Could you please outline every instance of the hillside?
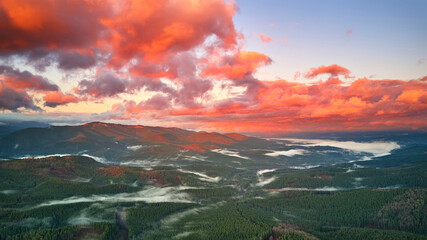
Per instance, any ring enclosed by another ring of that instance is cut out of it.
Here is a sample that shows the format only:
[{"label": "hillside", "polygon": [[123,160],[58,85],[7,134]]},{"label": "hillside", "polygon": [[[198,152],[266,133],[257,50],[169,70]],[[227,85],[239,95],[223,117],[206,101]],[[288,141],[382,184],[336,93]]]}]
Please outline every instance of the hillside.
[{"label": "hillside", "polygon": [[150,127],[138,125],[130,125],[110,124],[98,122],[94,122],[79,126],[55,126],[44,128],[30,128],[14,132],[0,137],[0,156],[3,158],[13,158],[31,156],[41,156],[57,154],[64,154],[79,155],[84,154],[95,156],[108,162],[118,162],[133,159],[166,159],[179,157],[180,153],[189,151],[191,155],[202,153],[210,152],[210,150],[232,147],[243,147],[247,145],[263,143],[266,144],[264,140],[244,136],[236,133],[230,134],[221,134],[213,132],[197,132],[174,128]]}]

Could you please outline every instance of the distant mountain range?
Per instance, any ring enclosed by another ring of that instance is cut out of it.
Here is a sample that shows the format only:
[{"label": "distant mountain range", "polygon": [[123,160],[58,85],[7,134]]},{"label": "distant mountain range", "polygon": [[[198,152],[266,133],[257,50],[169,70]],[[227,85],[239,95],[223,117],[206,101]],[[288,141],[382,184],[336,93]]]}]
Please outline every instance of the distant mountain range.
[{"label": "distant mountain range", "polygon": [[27,128],[34,127],[38,127],[45,128],[50,126],[49,124],[35,121],[25,121],[21,122],[0,120],[0,135],[4,135],[12,132]]},{"label": "distant mountain range", "polygon": [[43,128],[29,128],[17,131],[0,137],[0,156],[4,158],[12,158],[28,156],[34,156],[58,154],[75,154],[80,155],[84,154],[97,156],[108,161],[113,161],[131,159],[147,159],[160,158],[164,159],[176,156],[180,153],[189,152],[195,154],[202,154],[215,149],[221,149],[225,147],[243,147],[246,145],[265,145],[267,141],[234,133],[222,134],[214,132],[198,132],[185,130],[177,128],[152,127],[137,125],[125,125],[97,122],[90,123],[78,126],[51,126]]},{"label": "distant mountain range", "polygon": [[391,154],[407,154],[411,149],[418,153],[422,152],[426,145],[426,133],[410,133],[396,132],[356,134],[337,133],[326,138],[276,138],[266,139],[246,136],[236,133],[197,132],[176,128],[153,127],[137,125],[126,125],[96,122],[76,126],[61,126],[33,127],[19,130],[0,136],[0,159],[29,158],[37,158],[49,156],[77,155],[90,157],[99,162],[114,165],[142,167],[165,166],[178,168],[194,164],[211,164],[246,169],[273,168],[284,168],[305,169],[314,167],[384,158]]}]

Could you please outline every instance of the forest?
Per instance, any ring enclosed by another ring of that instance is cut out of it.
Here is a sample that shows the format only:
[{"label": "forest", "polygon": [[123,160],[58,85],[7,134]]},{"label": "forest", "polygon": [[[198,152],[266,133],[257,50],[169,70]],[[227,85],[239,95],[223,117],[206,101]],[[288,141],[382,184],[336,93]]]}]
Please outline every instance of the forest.
[{"label": "forest", "polygon": [[[418,160],[400,162],[393,158],[387,157],[363,163],[363,167],[348,163],[304,169],[283,168],[270,170],[260,173],[251,168],[245,169],[209,164],[191,164],[182,169],[159,165],[151,169],[127,166],[111,166],[96,162],[87,157],[67,156],[32,159],[20,159],[0,162],[0,179],[3,183],[0,187],[0,239],[167,239],[171,238],[188,239],[360,239],[427,239],[427,205],[426,174],[427,162],[418,156]],[[258,184],[268,179],[273,179],[266,184]]]}]

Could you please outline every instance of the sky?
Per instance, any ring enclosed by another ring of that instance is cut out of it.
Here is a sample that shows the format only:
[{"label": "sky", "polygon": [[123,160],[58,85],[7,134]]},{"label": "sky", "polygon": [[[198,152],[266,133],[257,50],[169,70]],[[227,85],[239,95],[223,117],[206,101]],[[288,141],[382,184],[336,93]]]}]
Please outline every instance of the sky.
[{"label": "sky", "polygon": [[418,0],[400,1],[396,0],[360,1],[237,0],[233,1],[211,0],[128,0],[124,1],[110,0],[0,0],[0,122],[38,121],[56,125],[72,125],[95,121],[183,128],[208,131],[252,133],[270,135],[292,132],[334,131],[407,130],[427,129],[427,32],[426,1]]}]

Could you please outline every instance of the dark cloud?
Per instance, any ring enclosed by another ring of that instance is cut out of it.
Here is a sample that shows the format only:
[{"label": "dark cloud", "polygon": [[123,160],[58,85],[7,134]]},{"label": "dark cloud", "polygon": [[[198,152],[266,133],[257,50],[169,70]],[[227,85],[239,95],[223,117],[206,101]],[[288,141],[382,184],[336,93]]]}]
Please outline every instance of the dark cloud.
[{"label": "dark cloud", "polygon": [[39,110],[39,108],[34,105],[32,98],[28,96],[25,92],[17,92],[12,89],[11,89],[6,86],[5,85],[3,81],[0,81],[0,109],[15,111],[19,108],[23,107],[28,109]]},{"label": "dark cloud", "polygon": [[61,52],[57,55],[58,67],[65,70],[71,70],[80,68],[85,69],[91,67],[95,65],[96,61],[95,57],[91,55],[84,55],[77,52],[70,52],[72,53],[65,52]]},{"label": "dark cloud", "polygon": [[196,100],[197,98],[201,98],[205,97],[207,92],[212,89],[213,86],[211,81],[207,80],[197,79],[186,79],[183,84],[182,88],[178,91],[178,95],[176,99],[175,98],[175,103],[179,104],[186,107],[193,107],[200,106],[200,103],[197,103]]},{"label": "dark cloud", "polygon": [[47,79],[41,76],[33,74],[27,71],[20,71],[8,66],[0,66],[0,74],[3,78],[4,84],[8,87],[15,90],[20,89],[25,90],[48,91],[58,91],[58,86],[52,83]]},{"label": "dark cloud", "polygon": [[90,95],[94,97],[111,97],[124,92],[128,84],[128,81],[117,77],[114,73],[110,72],[106,72],[99,75],[94,81],[84,80],[80,81],[78,88],[77,93],[84,95]]},{"label": "dark cloud", "polygon": [[150,109],[161,110],[168,109],[170,106],[170,99],[166,96],[159,94],[157,94],[152,97],[144,102],[141,103],[141,107],[145,109]]}]

